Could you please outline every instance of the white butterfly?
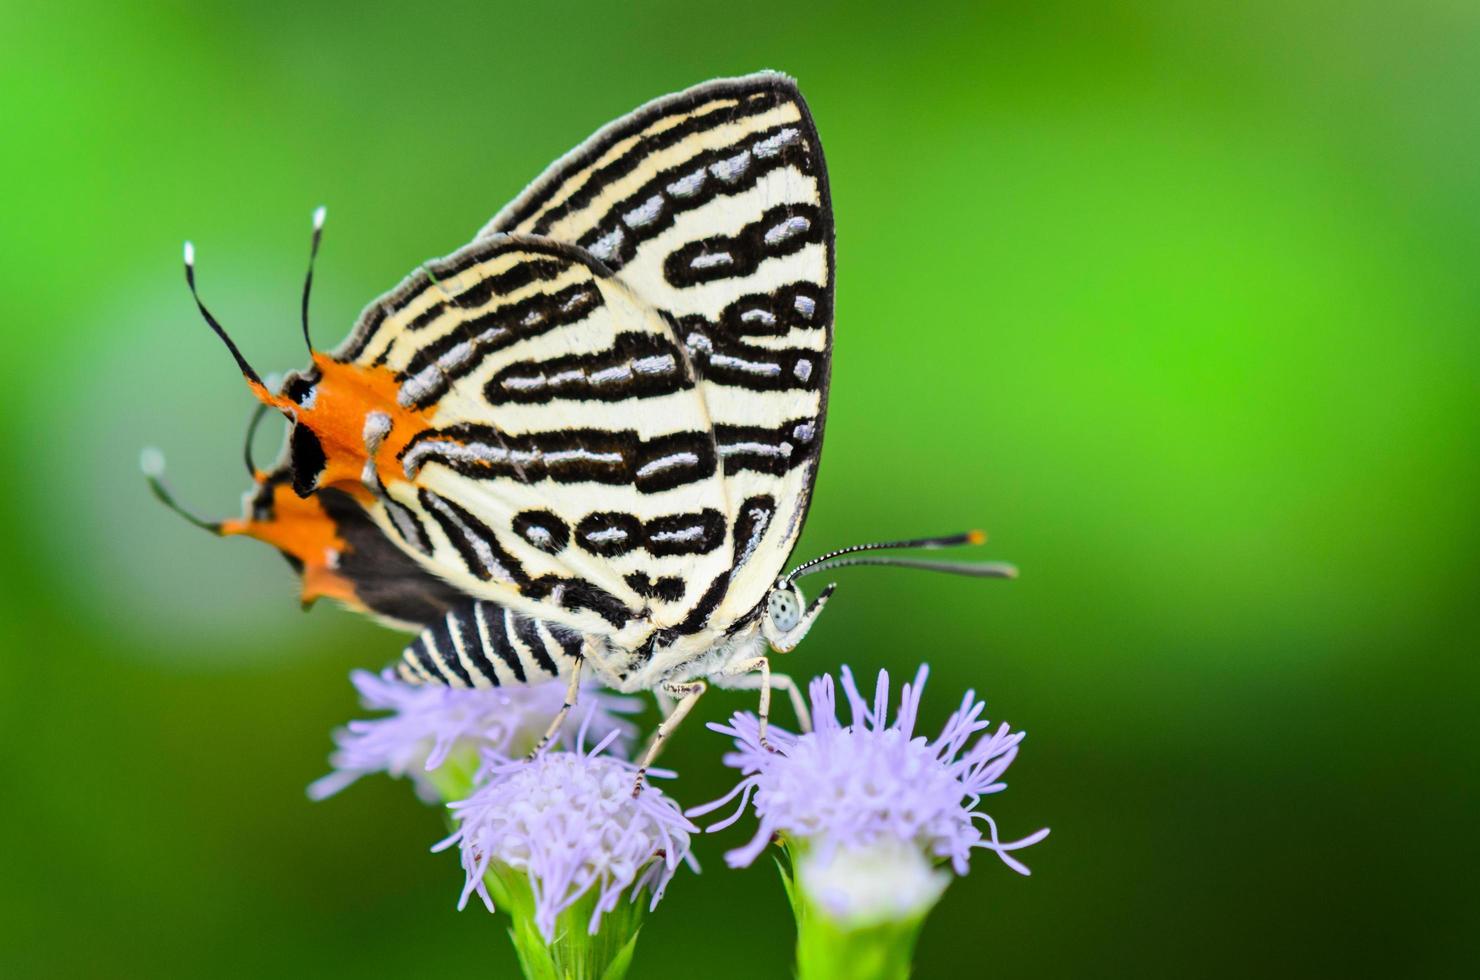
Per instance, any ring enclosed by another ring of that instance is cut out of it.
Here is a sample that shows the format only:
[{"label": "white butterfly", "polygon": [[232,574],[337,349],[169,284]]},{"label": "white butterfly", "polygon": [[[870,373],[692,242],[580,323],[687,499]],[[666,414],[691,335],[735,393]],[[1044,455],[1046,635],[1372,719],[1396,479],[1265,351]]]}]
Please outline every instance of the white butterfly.
[{"label": "white butterfly", "polygon": [[[1013,575],[1010,566],[862,556],[857,552],[981,543],[979,533],[844,548],[782,574],[807,514],[822,444],[830,366],[834,277],[833,219],[822,149],[808,109],[791,78],[770,72],[708,83],[655,101],[606,126],[554,164],[459,252],[427,264],[365,309],[348,340],[269,392],[203,304],[200,311],[229,347],[257,397],[292,421],[285,453],[271,472],[256,472],[246,518],[207,526],[269,540],[304,569],[306,599],[328,594],[398,624],[424,627],[397,668],[406,681],[480,687],[566,677],[570,694],[549,732],[557,731],[586,672],[618,691],[654,690],[677,700],[648,749],[643,769],[708,685],[760,689],[763,734],[772,686],[787,690],[804,725],[807,711],[794,681],[770,671],[768,651],[789,652],[806,634],[834,589],[830,584],[808,606],[796,582],[802,576],[853,564],[890,564],[985,576]],[[187,276],[194,291],[193,256],[187,248]],[[315,213],[315,252],[324,215]]]}]

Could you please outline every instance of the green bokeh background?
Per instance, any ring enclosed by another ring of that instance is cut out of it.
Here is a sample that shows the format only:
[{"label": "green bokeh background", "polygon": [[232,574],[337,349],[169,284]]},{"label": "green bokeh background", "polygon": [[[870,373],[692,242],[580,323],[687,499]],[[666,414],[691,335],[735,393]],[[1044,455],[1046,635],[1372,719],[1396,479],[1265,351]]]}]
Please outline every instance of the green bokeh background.
[{"label": "green bokeh background", "polygon": [[[311,805],[302,788],[324,770],[329,729],[357,712],[346,672],[392,658],[400,638],[342,611],[298,612],[288,569],[265,547],[204,536],[153,505],[136,470],[141,445],[165,448],[178,490],[202,511],[236,511],[247,393],[192,309],[177,266],[181,239],[196,240],[205,295],[262,369],[297,367],[296,306],[311,207],[331,206],[314,310],[321,342],[341,336],[361,306],[422,260],[454,250],[547,162],[615,114],[701,79],[775,66],[799,77],[827,147],[838,222],[838,331],[827,452],[800,555],[866,538],[987,526],[991,553],[1024,569],[1011,585],[872,571],[844,573],[831,609],[788,670],[933,666],[926,717],[937,724],[967,686],[1029,734],[1005,793],[989,802],[1008,835],[1053,826],[1022,880],[983,853],[947,896],[921,938],[919,976],[1461,975],[1477,963],[1476,782],[1477,317],[1480,313],[1480,7],[1465,2],[834,4],[619,4],[9,3],[0,4],[0,298],[7,488],[0,498],[4,659],[0,666],[0,971],[5,976],[512,976],[503,921],[453,907],[460,878],[454,856],[427,854],[443,818],[383,778]],[[639,947],[636,976],[783,977],[791,922],[773,869],[727,870],[721,852],[745,839],[743,827],[699,843],[704,874],[677,879]],[[683,774],[671,791],[692,805],[723,789],[722,739],[691,723],[666,760]],[[702,708],[710,720],[752,704],[746,695],[714,694]]]}]

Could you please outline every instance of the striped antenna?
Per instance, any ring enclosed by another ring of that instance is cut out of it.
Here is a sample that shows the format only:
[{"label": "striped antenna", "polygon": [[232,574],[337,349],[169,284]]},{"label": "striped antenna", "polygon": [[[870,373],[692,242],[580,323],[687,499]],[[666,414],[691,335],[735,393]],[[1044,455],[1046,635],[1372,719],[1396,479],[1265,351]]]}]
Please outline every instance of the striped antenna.
[{"label": "striped antenna", "polygon": [[974,577],[1014,579],[1019,575],[1016,566],[1005,563],[951,562],[878,556],[843,558],[810,565],[806,570],[791,577],[796,578],[844,567],[869,565],[908,568]]},{"label": "striped antenna", "polygon": [[140,467],[155,497],[168,508],[182,517],[191,524],[218,535],[222,533],[222,522],[212,522],[198,517],[179,504],[172,493],[164,482],[165,466],[165,457],[159,449],[147,446],[140,454]]},{"label": "striped antenna", "polygon": [[315,262],[319,249],[327,211],[325,206],[321,205],[314,210],[312,218],[313,226],[310,257],[302,294],[301,318],[303,338],[311,356],[314,352],[309,332],[309,305]]},{"label": "striped antenna", "polygon": [[[784,576],[784,581],[789,582],[822,569],[824,565],[828,568],[843,567],[835,559],[855,553],[886,550],[925,549],[929,550],[970,545],[980,545],[986,542],[986,534],[979,529],[966,532],[943,536],[861,544],[835,550],[803,563]],[[895,564],[899,561],[891,560],[873,559],[852,561],[847,564]],[[935,567],[936,563],[925,562],[923,566],[918,561],[905,567]]]},{"label": "striped antenna", "polygon": [[195,279],[195,256],[193,243],[186,241],[184,245],[184,257],[186,280],[199,311],[210,327],[225,344],[235,360],[242,374],[254,388],[266,392],[259,376],[246,360],[234,342],[221,325],[202,302],[197,289]]}]

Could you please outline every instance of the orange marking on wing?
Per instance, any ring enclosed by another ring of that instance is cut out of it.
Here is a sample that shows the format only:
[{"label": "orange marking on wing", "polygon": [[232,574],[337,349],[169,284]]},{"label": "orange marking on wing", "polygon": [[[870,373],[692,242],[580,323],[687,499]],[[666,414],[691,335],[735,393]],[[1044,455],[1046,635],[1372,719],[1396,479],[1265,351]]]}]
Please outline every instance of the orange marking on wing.
[{"label": "orange marking on wing", "polygon": [[286,483],[280,483],[273,487],[273,516],[265,521],[247,517],[221,522],[222,535],[241,535],[251,537],[269,544],[302,563],[302,601],[307,605],[322,597],[335,599],[363,612],[365,606],[358,599],[352,582],[338,573],[331,563],[332,557],[343,553],[347,546],[317,497],[299,498]]},{"label": "orange marking on wing", "polygon": [[431,425],[427,411],[404,409],[397,401],[399,385],[391,369],[342,363],[320,353],[314,353],[313,360],[322,377],[316,386],[316,396],[311,408],[293,407],[300,422],[308,425],[321,442],[327,461],[319,487],[335,486],[353,493],[361,500],[368,499],[360,477],[367,457],[364,444],[365,420],[371,412],[381,412],[389,416],[392,424],[376,456],[377,469],[383,484],[406,481],[397,457],[415,435]]}]

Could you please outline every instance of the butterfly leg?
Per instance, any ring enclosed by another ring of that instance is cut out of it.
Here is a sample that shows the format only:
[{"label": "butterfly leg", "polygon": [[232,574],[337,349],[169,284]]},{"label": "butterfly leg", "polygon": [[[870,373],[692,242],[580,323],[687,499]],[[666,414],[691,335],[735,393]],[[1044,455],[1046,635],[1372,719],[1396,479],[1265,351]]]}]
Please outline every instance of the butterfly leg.
[{"label": "butterfly leg", "polygon": [[526,758],[534,759],[554,738],[578,700],[579,690],[584,658],[579,658],[572,667],[567,690],[562,705],[543,736],[531,751]]},{"label": "butterfly leg", "polygon": [[724,676],[723,687],[734,690],[759,690],[761,694],[758,712],[759,724],[759,743],[767,749],[774,751],[766,736],[770,703],[770,693],[772,689],[781,689],[787,693],[801,729],[804,733],[811,730],[810,712],[799,686],[791,676],[770,672],[768,658],[759,657],[738,665]]},{"label": "butterfly leg", "polygon": [[660,723],[647,747],[637,772],[632,797],[639,796],[643,788],[646,774],[667,739],[690,711],[709,686],[701,680],[687,682],[669,682],[662,685],[662,691],[679,699],[672,712]]}]

